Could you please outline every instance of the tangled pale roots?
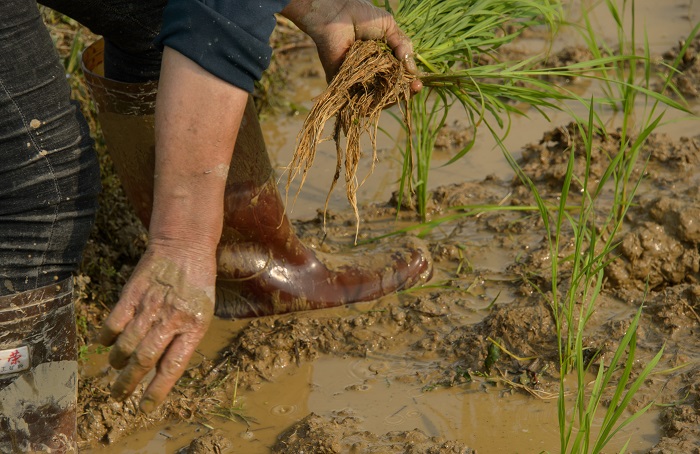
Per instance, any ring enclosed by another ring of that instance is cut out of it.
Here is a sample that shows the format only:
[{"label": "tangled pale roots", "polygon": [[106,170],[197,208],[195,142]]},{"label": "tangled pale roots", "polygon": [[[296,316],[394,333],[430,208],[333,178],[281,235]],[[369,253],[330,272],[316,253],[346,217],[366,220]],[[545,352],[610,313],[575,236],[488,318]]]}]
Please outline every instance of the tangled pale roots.
[{"label": "tangled pale roots", "polygon": [[[287,193],[294,178],[301,172],[302,177],[299,191],[303,185],[315,157],[318,144],[329,139],[322,136],[325,124],[332,117],[336,118],[331,138],[335,141],[337,156],[336,171],[324,206],[324,221],[331,193],[337,183],[344,161],[347,198],[353,209],[359,232],[359,214],[357,206],[356,193],[359,187],[373,171],[377,158],[376,137],[380,115],[383,109],[394,104],[402,106],[403,121],[410,132],[410,116],[408,110],[411,83],[415,78],[393,54],[385,43],[377,41],[356,41],[349,51],[338,73],[317,100],[308,115],[297,138],[297,144],[293,158],[288,168]],[[365,132],[370,138],[372,150],[372,164],[368,175],[358,184],[357,176],[358,165],[362,153],[360,140]],[[345,137],[345,147],[342,146],[341,132]]]}]

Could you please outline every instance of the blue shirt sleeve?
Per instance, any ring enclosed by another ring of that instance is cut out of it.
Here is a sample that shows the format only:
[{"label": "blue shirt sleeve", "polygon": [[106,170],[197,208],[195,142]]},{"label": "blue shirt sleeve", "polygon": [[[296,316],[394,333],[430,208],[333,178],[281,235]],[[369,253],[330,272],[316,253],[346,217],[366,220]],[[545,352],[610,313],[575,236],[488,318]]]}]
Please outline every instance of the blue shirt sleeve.
[{"label": "blue shirt sleeve", "polygon": [[164,12],[161,32],[156,39],[157,44],[175,49],[214,75],[249,92],[253,91],[255,81],[260,79],[262,73],[269,65],[272,50],[269,43],[269,38],[276,24],[275,13],[279,13],[290,0],[169,0]]}]

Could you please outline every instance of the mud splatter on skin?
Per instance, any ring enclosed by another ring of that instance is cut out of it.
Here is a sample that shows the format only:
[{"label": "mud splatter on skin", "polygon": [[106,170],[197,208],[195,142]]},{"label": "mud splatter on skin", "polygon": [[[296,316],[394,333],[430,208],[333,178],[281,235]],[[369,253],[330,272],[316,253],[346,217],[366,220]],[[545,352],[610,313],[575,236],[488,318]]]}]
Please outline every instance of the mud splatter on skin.
[{"label": "mud splatter on skin", "polygon": [[225,164],[218,164],[213,171],[215,176],[216,176],[225,180],[228,176],[229,170],[229,166]]},{"label": "mud splatter on skin", "polygon": [[206,332],[214,313],[214,288],[202,288],[189,281],[204,273],[189,262],[190,270],[170,260],[165,253],[152,246],[141,260],[133,278],[125,288],[120,301],[104,324],[99,341],[106,346],[112,346],[110,353],[110,362],[116,369],[122,369],[112,387],[112,396],[118,400],[124,400],[133,392],[143,378],[154,368],[156,373],[141,399],[140,408],[145,412],[152,412],[164,399],[171,386],[170,377],[180,377],[190,357]]}]

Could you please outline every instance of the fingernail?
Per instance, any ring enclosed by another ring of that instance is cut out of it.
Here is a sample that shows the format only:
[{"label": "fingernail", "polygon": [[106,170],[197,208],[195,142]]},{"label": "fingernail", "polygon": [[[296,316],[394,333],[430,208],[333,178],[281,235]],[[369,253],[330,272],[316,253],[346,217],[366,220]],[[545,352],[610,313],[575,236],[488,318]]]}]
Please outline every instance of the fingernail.
[{"label": "fingernail", "polygon": [[113,385],[111,392],[111,397],[114,399],[118,401],[122,401],[127,397],[125,391],[118,387],[114,387]]},{"label": "fingernail", "polygon": [[409,73],[416,75],[418,73],[418,69],[416,64],[414,60],[410,59],[405,61],[405,66]]},{"label": "fingernail", "polygon": [[140,407],[141,411],[145,413],[149,413],[155,410],[156,405],[155,401],[150,398],[143,398],[140,403]]}]

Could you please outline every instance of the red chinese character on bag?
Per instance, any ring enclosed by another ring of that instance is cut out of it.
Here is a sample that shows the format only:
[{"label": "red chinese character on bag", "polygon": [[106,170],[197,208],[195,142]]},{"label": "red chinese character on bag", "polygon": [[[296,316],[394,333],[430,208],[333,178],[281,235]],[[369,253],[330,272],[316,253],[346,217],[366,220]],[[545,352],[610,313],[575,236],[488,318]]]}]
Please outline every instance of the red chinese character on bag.
[{"label": "red chinese character on bag", "polygon": [[19,363],[22,357],[21,352],[20,354],[19,350],[16,350],[10,354],[8,358],[8,361],[10,365],[15,365]]}]

